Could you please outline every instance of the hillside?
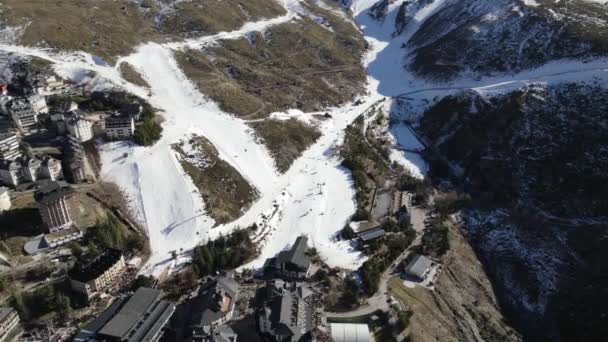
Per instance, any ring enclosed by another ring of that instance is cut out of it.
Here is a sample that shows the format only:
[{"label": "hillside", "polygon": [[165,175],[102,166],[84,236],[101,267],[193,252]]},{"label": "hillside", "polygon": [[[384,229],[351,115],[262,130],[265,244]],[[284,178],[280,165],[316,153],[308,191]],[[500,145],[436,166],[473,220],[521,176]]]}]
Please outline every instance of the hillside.
[{"label": "hillside", "polygon": [[305,111],[318,111],[343,104],[364,91],[365,73],[361,61],[366,45],[361,34],[353,24],[333,11],[315,5],[313,1],[301,2],[303,15],[295,20],[272,28],[264,32],[252,33],[243,38],[224,41],[219,45],[207,46],[200,50],[190,49],[176,53],[178,62],[189,78],[193,80],[201,91],[219,104],[222,110],[246,118],[264,117],[271,113],[294,109]]},{"label": "hillside", "polygon": [[140,0],[136,1],[124,0],[113,1],[105,0],[79,0],[73,1],[47,0],[4,0],[0,5],[0,27],[18,27],[11,39],[19,44],[31,46],[44,46],[66,51],[84,51],[100,57],[109,62],[118,56],[130,53],[140,44],[150,41],[170,41],[203,34],[209,34],[237,29],[247,22],[274,17],[285,13],[285,9],[275,0],[215,0],[211,1],[201,0],[188,1],[170,0]]},{"label": "hillside", "polygon": [[[450,161],[452,170],[465,180],[462,186],[478,202],[466,214],[467,232],[492,278],[500,297],[528,338],[550,340],[560,337],[565,341],[580,333],[588,340],[594,340],[606,333],[598,324],[597,318],[606,314],[606,294],[596,290],[604,286],[608,271],[599,260],[608,235],[608,215],[607,182],[608,152],[605,145],[608,140],[608,90],[603,84],[587,83],[566,83],[553,86],[534,85],[509,93],[491,96],[473,91],[466,91],[443,99],[426,111],[418,128],[438,152]],[[573,302],[563,294],[577,292],[581,301]]]},{"label": "hillside", "polygon": [[[547,62],[563,58],[580,58],[585,59],[605,55],[608,51],[608,6],[592,1],[514,0],[494,0],[488,1],[466,0],[446,0],[413,34],[406,43],[409,53],[407,67],[420,77],[438,80],[453,79],[459,76],[473,76],[503,73],[514,73],[539,66]],[[402,1],[395,22],[394,34],[401,34],[420,6],[440,1],[425,0],[423,1]]]}]

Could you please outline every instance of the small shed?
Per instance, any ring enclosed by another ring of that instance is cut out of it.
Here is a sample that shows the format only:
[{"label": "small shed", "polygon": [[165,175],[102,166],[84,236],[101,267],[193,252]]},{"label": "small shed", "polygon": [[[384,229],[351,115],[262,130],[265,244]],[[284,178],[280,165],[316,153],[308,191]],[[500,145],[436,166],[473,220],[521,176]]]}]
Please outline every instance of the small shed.
[{"label": "small shed", "polygon": [[405,272],[409,275],[414,277],[420,280],[424,280],[426,276],[430,270],[433,263],[430,259],[422,255],[415,255],[411,260],[405,267]]},{"label": "small shed", "polygon": [[386,234],[385,230],[379,227],[375,228],[374,228],[361,232],[358,233],[358,237],[361,242],[361,243],[365,244],[371,241],[384,236]]},{"label": "small shed", "polygon": [[370,332],[367,324],[361,324],[339,323],[331,323],[331,334],[334,342],[370,342]]}]

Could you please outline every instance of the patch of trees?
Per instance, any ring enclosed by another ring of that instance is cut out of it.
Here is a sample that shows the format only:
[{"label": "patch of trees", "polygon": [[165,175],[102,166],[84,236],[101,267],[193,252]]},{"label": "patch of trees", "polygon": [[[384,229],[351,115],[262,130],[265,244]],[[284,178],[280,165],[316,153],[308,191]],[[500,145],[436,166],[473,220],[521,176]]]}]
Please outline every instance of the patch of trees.
[{"label": "patch of trees", "polygon": [[172,301],[178,301],[181,296],[185,293],[189,292],[196,286],[197,282],[197,274],[190,267],[178,273],[173,274],[169,279],[163,282],[160,286],[162,290],[166,292],[165,298]]},{"label": "patch of trees", "polygon": [[342,230],[340,234],[340,236],[342,239],[349,240],[353,239],[357,237],[357,235],[350,225],[348,224],[346,224],[344,228]]},{"label": "patch of trees", "polygon": [[134,140],[138,145],[148,146],[152,145],[159,140],[162,134],[162,126],[153,119],[144,119],[143,123],[137,127],[134,133]]},{"label": "patch of trees", "polygon": [[11,304],[18,312],[21,318],[26,321],[40,317],[51,312],[55,312],[60,320],[63,321],[67,320],[71,312],[71,308],[70,299],[66,296],[60,293],[54,288],[48,285],[29,292],[14,292],[11,300]]},{"label": "patch of trees", "polygon": [[468,207],[471,203],[471,197],[467,194],[462,194],[451,192],[435,198],[433,214],[430,218],[427,226],[422,237],[422,253],[435,257],[439,257],[445,254],[449,249],[449,233],[450,215],[464,208]]},{"label": "patch of trees", "polygon": [[96,225],[88,229],[85,237],[88,253],[84,253],[82,246],[77,243],[70,244],[70,248],[74,256],[78,258],[85,257],[94,257],[109,248],[116,249],[126,252],[130,252],[135,251],[144,254],[148,252],[148,245],[146,240],[142,235],[128,231],[124,225],[113,215],[108,215],[104,218],[97,221]]},{"label": "patch of trees", "polygon": [[142,113],[151,112],[153,113],[153,109],[146,101],[134,95],[124,92],[114,91],[116,92],[93,92],[88,99],[80,99],[79,104],[79,109],[92,112],[97,111],[115,111],[123,115],[135,115],[139,113],[141,107]]},{"label": "patch of trees", "polygon": [[233,269],[243,264],[255,256],[256,252],[256,244],[250,239],[249,230],[244,230],[237,230],[229,235],[220,237],[217,239],[195,248],[192,261],[194,270],[199,277],[202,277],[223,270]]},{"label": "patch of trees", "polygon": [[130,288],[134,291],[141,287],[152,287],[155,283],[156,279],[152,276],[140,275],[138,275],[132,283]]},{"label": "patch of trees", "polygon": [[413,312],[408,310],[404,310],[406,311],[398,311],[397,313],[398,323],[398,327],[399,331],[403,331],[404,330],[409,326],[410,320],[413,315]]},{"label": "patch of trees", "polygon": [[352,220],[369,220],[371,216],[368,209],[371,203],[370,195],[375,186],[375,183],[380,181],[385,173],[388,169],[386,162],[376,148],[370,145],[363,134],[364,117],[360,116],[346,129],[344,143],[340,151],[340,155],[343,159],[342,165],[351,170],[356,194],[357,210]]},{"label": "patch of trees", "polygon": [[410,227],[401,232],[395,234],[391,234],[378,241],[382,246],[387,248],[382,248],[370,258],[360,267],[359,272],[362,282],[363,288],[366,294],[371,295],[375,293],[378,289],[379,282],[382,274],[406,248],[408,248],[415,238],[416,234],[414,230]]},{"label": "patch of trees", "polygon": [[352,307],[359,304],[359,288],[355,280],[349,277],[350,278],[346,278],[343,285],[342,294],[340,298],[340,302],[345,306]]},{"label": "patch of trees", "polygon": [[410,222],[404,220],[399,222],[398,222],[393,219],[387,219],[381,226],[384,231],[389,232],[397,233],[402,232],[407,235],[411,234],[413,231],[415,235],[415,233],[412,228]]},{"label": "patch of trees", "polygon": [[449,249],[448,222],[446,218],[436,215],[431,217],[429,223],[425,229],[421,240],[422,244],[422,254],[429,255],[435,257],[439,257],[445,254]]},{"label": "patch of trees", "polygon": [[403,174],[399,179],[397,186],[400,191],[406,191],[414,194],[413,202],[417,205],[425,206],[427,205],[432,191],[432,187],[428,180],[424,180],[418,179],[407,174]]}]

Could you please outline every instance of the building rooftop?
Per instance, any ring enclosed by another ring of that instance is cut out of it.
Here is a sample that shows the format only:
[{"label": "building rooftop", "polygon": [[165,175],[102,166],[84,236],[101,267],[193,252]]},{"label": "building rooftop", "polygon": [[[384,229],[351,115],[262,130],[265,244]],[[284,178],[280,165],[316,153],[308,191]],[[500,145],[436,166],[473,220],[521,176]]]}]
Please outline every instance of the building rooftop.
[{"label": "building rooftop", "polygon": [[3,322],[11,313],[15,311],[12,307],[0,307],[0,322]]},{"label": "building rooftop", "polygon": [[81,231],[77,228],[73,226],[70,227],[65,229],[63,229],[46,234],[45,235],[45,240],[49,243],[51,243],[58,240],[61,240],[67,237],[77,234],[81,234]]},{"label": "building rooftop", "polygon": [[199,303],[198,305],[201,309],[200,314],[194,316],[193,325],[198,326],[207,326],[227,315],[230,308],[237,300],[239,285],[234,279],[227,277],[219,277],[213,284],[200,290],[199,295]]},{"label": "building rooftop", "polygon": [[160,332],[175,310],[175,305],[170,302],[160,300],[161,291],[149,288],[139,288],[131,297],[98,332],[99,335],[123,341],[135,342],[152,340],[152,338]]},{"label": "building rooftop", "polygon": [[214,332],[212,338],[213,338],[212,342],[233,342],[237,340],[238,335],[227,325],[225,325],[218,327]]},{"label": "building rooftop", "polygon": [[336,323],[331,323],[331,334],[334,342],[370,342],[370,333],[369,328],[367,324]]},{"label": "building rooftop", "polygon": [[1,133],[0,136],[0,143],[10,140],[15,140],[17,139],[17,135],[14,133]]},{"label": "building rooftop", "polygon": [[81,332],[87,334],[95,334],[105,326],[116,314],[119,310],[126,302],[128,298],[126,297],[120,297],[112,302],[110,306],[97,317],[82,328]]},{"label": "building rooftop", "polygon": [[314,308],[310,299],[312,292],[306,283],[288,283],[278,280],[267,284],[265,296],[262,300],[263,306],[262,314],[271,324],[272,328],[278,335],[289,336],[293,336],[297,340],[302,336],[311,331],[313,327],[313,312]]},{"label": "building rooftop", "polygon": [[35,192],[34,197],[38,203],[47,203],[55,201],[62,197],[71,195],[75,193],[74,189],[66,182],[62,181],[55,181],[47,184],[39,189]]},{"label": "building rooftop", "polygon": [[105,121],[105,127],[108,128],[117,128],[121,127],[130,126],[133,122],[133,118],[130,116],[110,116],[112,117],[108,117]]},{"label": "building rooftop", "polygon": [[302,269],[308,269],[311,261],[309,257],[305,254],[308,247],[307,244],[307,237],[303,236],[299,236],[296,240],[293,246],[289,250],[280,252],[277,257],[277,261],[282,264],[283,263],[290,263],[295,265]]},{"label": "building rooftop", "polygon": [[358,233],[358,237],[363,241],[365,242],[370,241],[376,239],[385,235],[387,233],[381,228],[375,228],[360,232]]},{"label": "building rooftop", "polygon": [[410,274],[422,279],[424,275],[432,265],[432,261],[426,257],[421,255],[416,255],[407,265],[405,268],[405,271]]},{"label": "building rooftop", "polygon": [[82,282],[87,282],[97,278],[117,262],[119,261],[122,255],[121,251],[113,249],[105,250],[107,251],[90,262],[85,264],[78,264],[68,272],[69,277],[74,280]]}]

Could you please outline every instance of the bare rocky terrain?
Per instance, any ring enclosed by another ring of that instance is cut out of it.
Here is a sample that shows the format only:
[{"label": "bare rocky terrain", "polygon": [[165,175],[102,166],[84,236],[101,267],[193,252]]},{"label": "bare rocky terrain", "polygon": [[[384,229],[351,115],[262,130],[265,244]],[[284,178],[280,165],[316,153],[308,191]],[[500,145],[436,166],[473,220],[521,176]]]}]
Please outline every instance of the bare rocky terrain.
[{"label": "bare rocky terrain", "polygon": [[[434,148],[447,158],[450,164],[435,165],[436,174],[457,174],[462,181],[461,187],[473,196],[474,204],[465,214],[465,231],[491,278],[504,307],[528,339],[537,340],[569,339],[584,335],[586,340],[596,340],[606,333],[597,320],[606,315],[606,295],[600,288],[605,285],[606,269],[600,260],[608,232],[608,205],[605,195],[606,174],[607,108],[605,85],[590,83],[564,83],[554,86],[532,85],[526,88],[502,95],[490,96],[468,91],[444,98],[426,112],[419,127]],[[580,299],[575,301],[564,293],[577,293]]]},{"label": "bare rocky terrain", "polygon": [[[592,1],[554,1],[550,0],[534,1],[537,6],[528,6],[524,0],[502,0],[480,1],[472,0],[458,1],[448,0],[442,7],[420,26],[406,44],[410,50],[410,58],[407,64],[417,75],[432,79],[451,79],[469,74],[474,75],[484,75],[500,73],[514,73],[541,65],[560,58],[578,58],[585,59],[605,55],[608,51],[608,45],[605,38],[608,33],[608,9],[602,4]],[[407,23],[412,20],[411,16],[419,7],[421,2],[404,1],[395,23],[395,33],[400,34]],[[433,3],[427,0],[422,3]]]},{"label": "bare rocky terrain", "polygon": [[397,278],[392,279],[389,285],[395,296],[407,304],[408,308],[414,312],[407,330],[413,340],[429,342],[436,341],[521,341],[521,336],[514,330],[510,326],[503,316],[491,283],[485,274],[484,269],[473,249],[462,235],[457,227],[452,227],[449,232],[450,249],[441,259],[443,265],[438,274],[432,290],[421,287],[409,288],[400,283]]}]

